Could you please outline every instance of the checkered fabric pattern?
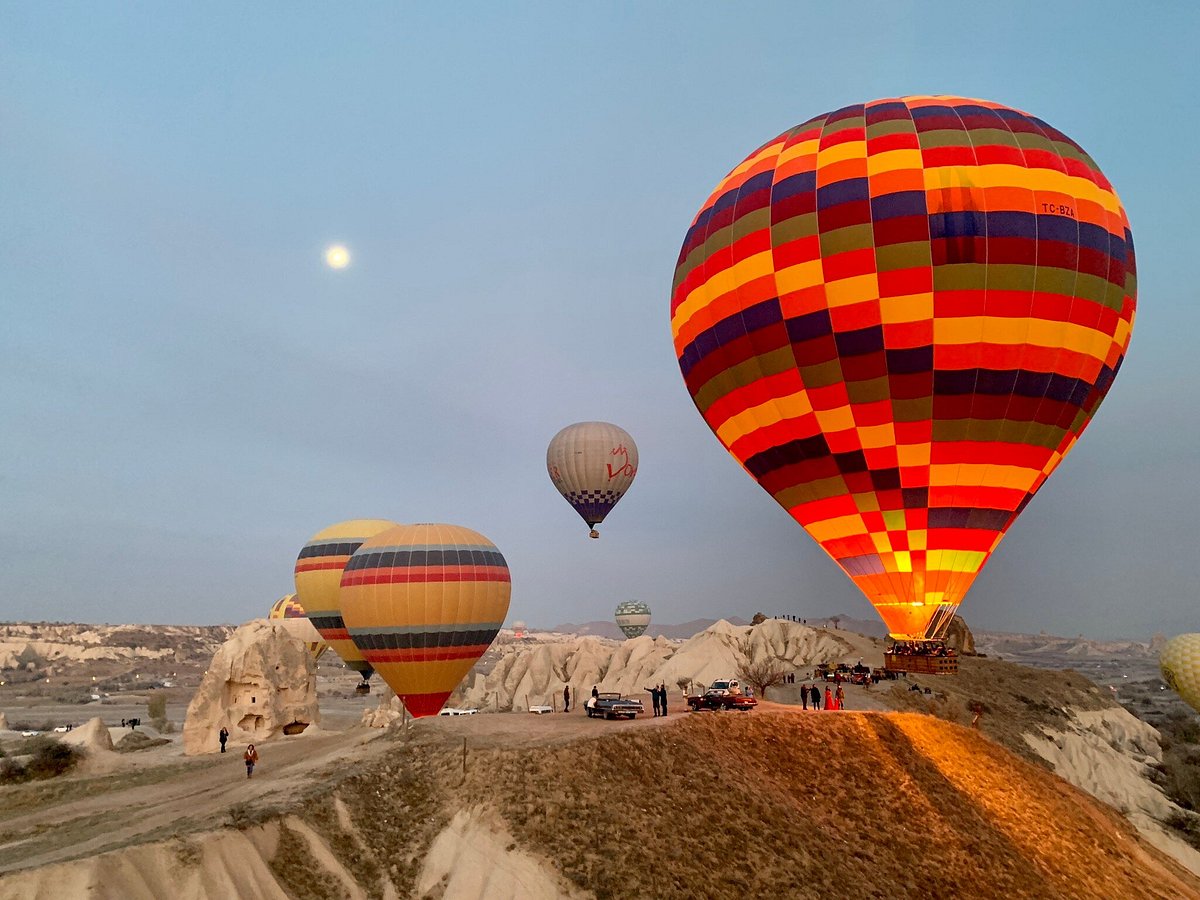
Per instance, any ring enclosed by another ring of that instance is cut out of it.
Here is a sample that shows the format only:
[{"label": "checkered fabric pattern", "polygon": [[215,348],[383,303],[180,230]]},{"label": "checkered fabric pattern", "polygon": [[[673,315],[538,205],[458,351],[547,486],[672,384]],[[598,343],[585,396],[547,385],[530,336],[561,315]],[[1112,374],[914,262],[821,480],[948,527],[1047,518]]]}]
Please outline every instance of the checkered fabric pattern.
[{"label": "checkered fabric pattern", "polygon": [[580,516],[587,522],[599,522],[604,519],[608,511],[622,496],[621,492],[608,490],[567,491],[564,496]]},{"label": "checkered fabric pattern", "polygon": [[1160,667],[1165,681],[1194,709],[1200,712],[1200,634],[1192,633],[1174,637],[1164,645],[1160,655]]},{"label": "checkered fabric pattern", "polygon": [[709,426],[745,469],[814,537],[866,594],[894,635],[919,639],[937,614],[956,607],[1012,522],[1079,438],[1118,372],[1130,339],[1136,304],[1135,260],[1126,214],[1109,182],[1078,144],[1036,117],[995,103],[951,97],[907,97],[851,106],[811,119],[762,146],[729,174],[705,203],[684,240],[673,284],[671,319],[676,353],[688,389]]}]

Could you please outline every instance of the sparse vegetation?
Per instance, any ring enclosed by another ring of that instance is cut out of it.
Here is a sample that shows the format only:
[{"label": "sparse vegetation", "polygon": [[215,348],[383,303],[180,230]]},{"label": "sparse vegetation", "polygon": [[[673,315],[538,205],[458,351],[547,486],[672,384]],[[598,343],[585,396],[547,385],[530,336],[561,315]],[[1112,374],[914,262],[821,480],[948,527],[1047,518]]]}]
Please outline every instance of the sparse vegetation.
[{"label": "sparse vegetation", "polygon": [[44,736],[28,739],[20,748],[16,755],[33,757],[23,764],[12,758],[0,759],[0,783],[17,783],[33,780],[43,780],[57,777],[67,773],[82,759],[82,752],[72,746]]},{"label": "sparse vegetation", "polygon": [[743,655],[743,661],[738,665],[736,674],[740,680],[753,687],[759,697],[766,699],[768,689],[782,683],[791,667],[778,660],[764,657],[754,661],[747,655]]}]

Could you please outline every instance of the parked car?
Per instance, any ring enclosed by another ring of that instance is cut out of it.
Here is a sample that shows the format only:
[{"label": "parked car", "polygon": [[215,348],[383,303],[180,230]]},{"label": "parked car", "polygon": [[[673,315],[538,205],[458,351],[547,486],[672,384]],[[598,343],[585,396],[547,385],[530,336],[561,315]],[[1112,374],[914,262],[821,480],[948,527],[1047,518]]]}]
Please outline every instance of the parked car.
[{"label": "parked car", "polygon": [[478,708],[468,708],[464,709],[445,707],[439,713],[440,716],[453,716],[474,715],[478,713]]},{"label": "parked car", "polygon": [[595,697],[590,697],[584,706],[588,717],[601,717],[607,719],[622,717],[633,719],[639,714],[645,712],[642,700],[625,697],[618,693],[612,692],[601,692]]},{"label": "parked car", "polygon": [[530,706],[528,711],[531,713],[540,715],[544,714],[553,713],[554,711],[553,707],[544,705],[533,705],[535,706]]},{"label": "parked car", "polygon": [[32,737],[39,736],[40,732],[33,730],[26,730],[21,732],[22,737]]},{"label": "parked car", "polygon": [[56,733],[67,733],[70,729],[70,727],[66,725],[62,725],[54,728],[53,731]]},{"label": "parked car", "polygon": [[714,681],[708,690],[702,695],[686,697],[689,708],[694,711],[730,709],[744,711],[748,711],[757,705],[757,701],[750,692],[742,687],[737,679],[728,678]]}]

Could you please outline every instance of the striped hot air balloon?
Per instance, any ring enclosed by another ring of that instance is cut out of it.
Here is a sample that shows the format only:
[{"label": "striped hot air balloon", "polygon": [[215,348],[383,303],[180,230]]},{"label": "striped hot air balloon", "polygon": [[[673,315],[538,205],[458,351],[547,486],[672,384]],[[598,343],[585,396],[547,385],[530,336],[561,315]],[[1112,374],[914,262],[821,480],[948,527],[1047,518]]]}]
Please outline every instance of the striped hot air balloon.
[{"label": "striped hot air balloon", "polygon": [[638,468],[638,451],[632,437],[623,428],[606,422],[580,422],[565,427],[554,436],[547,449],[547,471],[554,485],[591,530],[589,537],[598,538],[599,534],[595,528],[621,499],[632,484]]},{"label": "striped hot air balloon", "polygon": [[324,529],[313,536],[300,551],[295,568],[295,584],[298,599],[321,636],[341,658],[347,667],[359,673],[365,683],[373,672],[348,635],[342,618],[339,589],[343,571],[352,554],[369,538],[397,525],[389,520],[363,519],[341,522]]},{"label": "striped hot air balloon", "polygon": [[670,316],[676,353],[686,384],[701,414],[733,456],[819,543],[873,603],[894,637],[936,638],[1011,524],[1079,438],[1115,379],[1130,341],[1136,302],[1134,250],[1125,211],[1107,179],[1079,145],[1041,119],[996,103],[937,95],[881,100],[822,114],[767,142],[731,171],[702,207],[683,242],[674,279]]},{"label": "striped hot air balloon", "polygon": [[341,607],[349,634],[366,660],[397,694],[414,717],[434,715],[500,631],[509,607],[511,588],[509,569],[499,550],[481,534],[464,527],[442,524],[418,524],[393,527],[364,542],[346,566],[341,582]]},{"label": "striped hot air balloon", "polygon": [[268,619],[277,622],[292,636],[305,643],[315,662],[329,649],[329,644],[323,639],[296,598],[296,594],[288,594],[276,601],[269,610]]}]

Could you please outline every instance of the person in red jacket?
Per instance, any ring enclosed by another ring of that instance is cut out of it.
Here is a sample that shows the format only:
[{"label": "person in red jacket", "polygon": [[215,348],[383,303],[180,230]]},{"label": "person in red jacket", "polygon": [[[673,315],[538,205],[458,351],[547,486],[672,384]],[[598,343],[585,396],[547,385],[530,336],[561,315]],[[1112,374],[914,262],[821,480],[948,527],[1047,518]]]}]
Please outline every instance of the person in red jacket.
[{"label": "person in red jacket", "polygon": [[825,690],[824,699],[824,707],[826,711],[833,710],[834,708],[834,700],[831,689],[827,686]]}]

